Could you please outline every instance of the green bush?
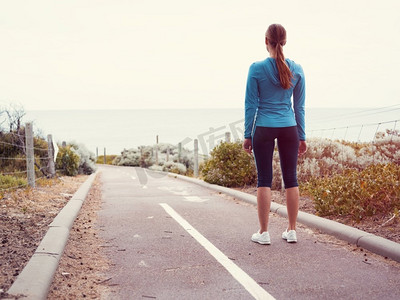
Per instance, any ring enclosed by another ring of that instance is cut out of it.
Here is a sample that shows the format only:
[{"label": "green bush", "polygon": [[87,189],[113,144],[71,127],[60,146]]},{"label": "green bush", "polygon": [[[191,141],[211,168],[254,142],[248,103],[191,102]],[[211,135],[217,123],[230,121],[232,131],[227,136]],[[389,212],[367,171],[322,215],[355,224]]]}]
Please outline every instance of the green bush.
[{"label": "green bush", "polygon": [[5,189],[19,187],[28,185],[26,179],[12,176],[8,175],[0,175],[0,189]]},{"label": "green bush", "polygon": [[79,155],[75,152],[71,146],[68,146],[64,147],[60,147],[57,155],[56,162],[56,168],[62,171],[65,175],[70,176],[74,176],[78,174],[80,159]]},{"label": "green bush", "polygon": [[205,162],[202,168],[201,173],[205,181],[211,183],[229,187],[236,187],[240,186],[251,185],[256,182],[256,171],[254,159],[242,149],[242,143],[240,141],[233,143],[221,143],[211,151],[211,158]]},{"label": "green bush", "polygon": [[393,213],[397,214],[400,209],[400,166],[396,164],[393,163],[389,164],[383,164],[371,165],[360,172],[356,170],[347,170],[343,174],[319,179],[315,178],[311,179],[308,183],[302,186],[302,189],[313,198],[315,208],[319,216],[339,215],[351,216],[355,221],[359,221],[365,217],[379,214],[386,215]]}]

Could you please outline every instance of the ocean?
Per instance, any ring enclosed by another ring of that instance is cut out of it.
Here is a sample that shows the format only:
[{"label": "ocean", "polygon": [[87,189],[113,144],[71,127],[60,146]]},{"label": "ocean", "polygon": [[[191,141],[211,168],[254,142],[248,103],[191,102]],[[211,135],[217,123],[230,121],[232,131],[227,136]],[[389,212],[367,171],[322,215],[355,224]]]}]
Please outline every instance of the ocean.
[{"label": "ocean", "polygon": [[[107,154],[119,154],[124,149],[135,148],[142,145],[155,145],[158,135],[158,143],[164,143],[177,144],[181,142],[185,148],[193,149],[193,139],[199,139],[199,153],[207,154],[214,145],[224,138],[226,132],[230,132],[233,140],[243,137],[244,109],[144,109],[142,110],[45,110],[28,111],[23,120],[25,122],[33,122],[35,132],[45,137],[49,134],[53,135],[53,140],[59,143],[72,141],[83,144],[91,151],[96,154],[102,155],[105,149]],[[306,131],[307,137],[319,137],[357,141],[372,141],[376,131],[382,131],[395,128],[400,129],[400,122],[392,122],[400,119],[400,104],[387,107],[375,108],[306,108]]]}]

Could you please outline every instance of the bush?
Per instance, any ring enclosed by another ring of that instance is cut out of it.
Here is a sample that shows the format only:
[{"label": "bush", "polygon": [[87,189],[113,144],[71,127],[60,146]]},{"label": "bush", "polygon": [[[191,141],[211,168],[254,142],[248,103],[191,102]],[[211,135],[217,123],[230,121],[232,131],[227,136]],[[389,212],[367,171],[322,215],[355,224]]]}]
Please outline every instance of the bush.
[{"label": "bush", "polygon": [[351,216],[355,221],[359,221],[365,217],[380,214],[398,213],[400,209],[400,166],[396,164],[392,163],[390,164],[382,164],[372,165],[360,172],[353,170],[347,170],[344,174],[320,179],[314,178],[302,187],[304,191],[312,196],[317,213],[322,216],[335,215],[342,215]]},{"label": "bush", "polygon": [[186,166],[184,164],[168,161],[169,162],[165,162],[163,166],[163,171],[168,172],[179,174],[183,174],[182,175],[186,174],[187,170]]},{"label": "bush", "polygon": [[72,143],[69,145],[71,146],[71,150],[75,152],[79,157],[79,158],[78,174],[84,174],[89,175],[96,171],[95,160],[95,155],[87,149],[85,145],[82,144]]},{"label": "bush", "polygon": [[0,175],[0,190],[4,189],[20,187],[22,186],[26,186],[27,184],[27,180],[23,178],[20,178],[8,175]]},{"label": "bush", "polygon": [[185,148],[182,148],[181,156],[179,160],[178,147],[174,145],[165,143],[161,143],[157,145],[158,151],[158,165],[156,165],[155,150],[156,146],[141,146],[136,149],[132,148],[127,150],[125,149],[120,153],[122,154],[115,157],[112,163],[113,165],[126,166],[138,166],[155,170],[163,170],[169,172],[173,172],[186,175],[193,173],[193,153]]},{"label": "bush", "polygon": [[132,149],[134,148],[126,150],[125,148],[118,157],[117,155],[112,162],[113,165],[122,166],[141,166],[141,157],[140,152],[138,149]]},{"label": "bush", "polygon": [[242,143],[238,141],[234,143],[229,143],[225,142],[220,144],[211,151],[211,158],[205,162],[202,168],[201,173],[205,181],[211,183],[229,187],[233,187],[251,185],[256,182],[256,171],[254,159],[242,149]]},{"label": "bush", "polygon": [[56,162],[56,168],[62,171],[65,175],[70,176],[74,176],[78,174],[80,159],[79,155],[76,153],[70,145],[69,145],[65,147],[60,147],[57,155]]}]

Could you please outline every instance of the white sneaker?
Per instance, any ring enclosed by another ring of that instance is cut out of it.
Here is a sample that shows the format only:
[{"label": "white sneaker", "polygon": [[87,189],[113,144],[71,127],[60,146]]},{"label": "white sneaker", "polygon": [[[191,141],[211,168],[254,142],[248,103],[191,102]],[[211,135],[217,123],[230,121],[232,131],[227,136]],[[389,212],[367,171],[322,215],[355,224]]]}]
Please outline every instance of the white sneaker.
[{"label": "white sneaker", "polygon": [[252,241],[261,244],[271,244],[270,237],[269,233],[266,231],[261,234],[258,232],[253,234],[251,238]]},{"label": "white sneaker", "polygon": [[285,230],[282,234],[282,238],[286,240],[289,243],[296,243],[297,241],[296,231],[294,230],[288,230],[290,231]]}]

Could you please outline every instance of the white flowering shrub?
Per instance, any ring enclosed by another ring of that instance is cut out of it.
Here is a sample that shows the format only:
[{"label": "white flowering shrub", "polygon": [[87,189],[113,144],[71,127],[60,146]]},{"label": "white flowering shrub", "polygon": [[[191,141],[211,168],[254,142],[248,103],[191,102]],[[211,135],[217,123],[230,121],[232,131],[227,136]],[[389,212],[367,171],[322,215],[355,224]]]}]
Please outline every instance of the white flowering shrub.
[{"label": "white flowering shrub", "polygon": [[96,164],[95,166],[96,161],[95,154],[87,149],[85,145],[84,144],[72,142],[71,144],[70,142],[71,148],[71,150],[75,152],[79,157],[80,158],[79,162],[78,173],[81,174],[85,174],[89,175],[96,171]]},{"label": "white flowering shrub", "polygon": [[151,166],[147,169],[154,171],[163,171],[163,167],[159,165],[153,165]]},{"label": "white flowering shrub", "polygon": [[121,153],[121,155],[115,157],[112,163],[113,165],[124,166],[140,166],[141,160],[141,155],[139,149],[135,149],[131,148],[133,149],[124,149]]},{"label": "white flowering shrub", "polygon": [[125,149],[120,153],[122,154],[115,157],[112,163],[113,165],[126,166],[137,166],[159,171],[173,172],[186,175],[192,173],[194,164],[193,153],[187,149],[182,148],[180,159],[179,156],[178,146],[161,142],[160,144],[151,146],[141,146],[137,148]]},{"label": "white flowering shrub", "polygon": [[164,163],[162,171],[180,174],[186,174],[187,170],[186,166],[184,164],[170,161],[168,161]]}]

